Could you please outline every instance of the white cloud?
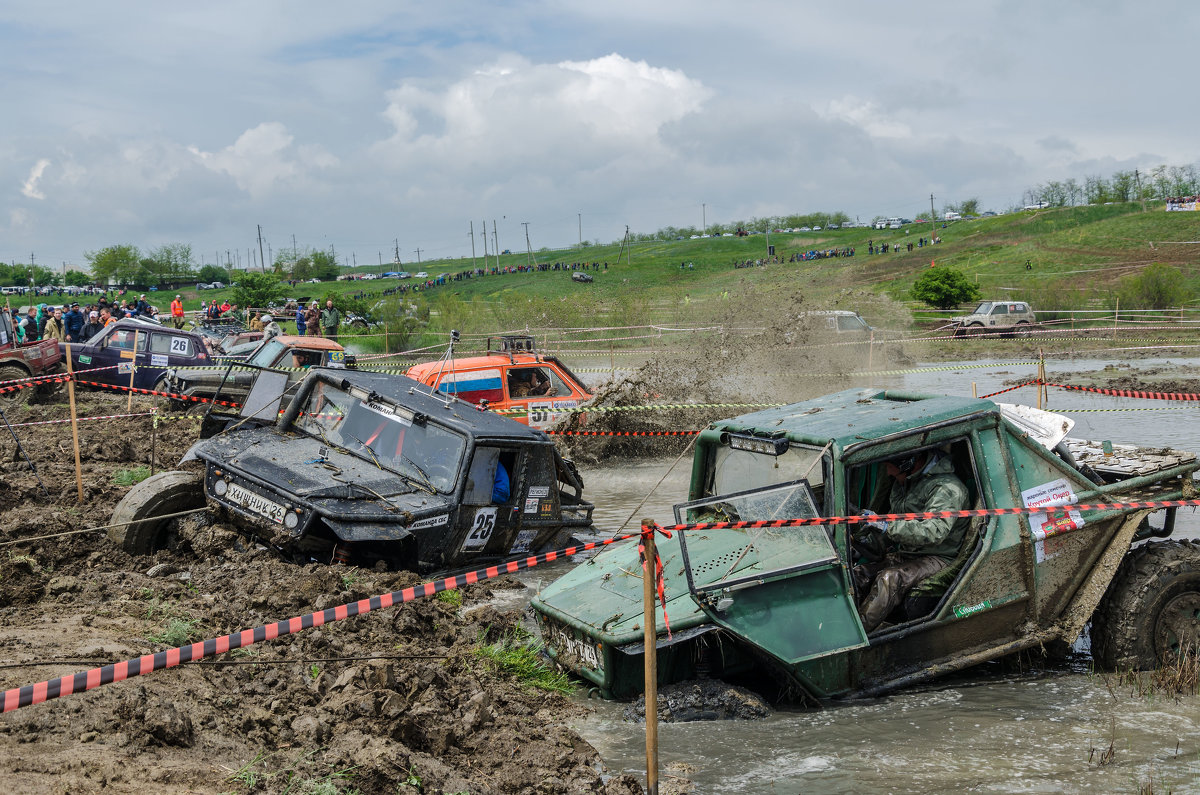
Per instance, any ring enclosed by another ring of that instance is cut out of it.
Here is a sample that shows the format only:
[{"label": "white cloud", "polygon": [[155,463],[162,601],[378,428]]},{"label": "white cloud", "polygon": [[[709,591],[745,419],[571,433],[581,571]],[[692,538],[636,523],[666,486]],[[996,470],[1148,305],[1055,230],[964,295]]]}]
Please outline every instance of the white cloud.
[{"label": "white cloud", "polygon": [[713,92],[679,70],[660,68],[612,54],[592,60],[537,64],[516,56],[507,56],[441,89],[428,89],[412,80],[387,93],[388,104],[382,115],[393,127],[393,135],[377,144],[374,151],[398,167],[426,165],[432,160],[444,166],[485,167],[493,174],[534,166],[543,171],[560,167],[591,168],[630,150],[645,156],[662,148],[662,127],[700,111]]},{"label": "white cloud", "polygon": [[39,187],[39,184],[46,169],[50,165],[51,161],[44,158],[38,160],[31,170],[29,176],[24,183],[22,187],[22,194],[29,198],[44,200],[46,197]]},{"label": "white cloud", "polygon": [[187,148],[204,166],[212,171],[226,174],[233,178],[239,188],[257,199],[265,197],[278,187],[306,176],[310,169],[326,169],[338,166],[338,159],[321,147],[313,145],[293,146],[294,137],[283,124],[276,122],[264,122],[242,133],[233,144],[217,152],[205,152],[195,147]]},{"label": "white cloud", "polygon": [[887,111],[875,102],[850,95],[832,100],[816,111],[824,119],[845,122],[861,129],[869,135],[876,138],[890,138],[903,139],[912,137],[912,129],[906,124],[891,117]]}]

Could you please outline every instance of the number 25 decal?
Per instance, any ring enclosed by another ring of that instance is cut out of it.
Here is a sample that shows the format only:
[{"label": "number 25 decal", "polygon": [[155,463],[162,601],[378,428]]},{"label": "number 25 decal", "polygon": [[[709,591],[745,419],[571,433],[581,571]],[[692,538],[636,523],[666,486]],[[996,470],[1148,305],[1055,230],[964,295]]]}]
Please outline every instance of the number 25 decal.
[{"label": "number 25 decal", "polygon": [[476,513],[471,528],[462,546],[462,550],[467,551],[482,549],[487,543],[495,529],[496,524],[497,506],[480,508]]}]

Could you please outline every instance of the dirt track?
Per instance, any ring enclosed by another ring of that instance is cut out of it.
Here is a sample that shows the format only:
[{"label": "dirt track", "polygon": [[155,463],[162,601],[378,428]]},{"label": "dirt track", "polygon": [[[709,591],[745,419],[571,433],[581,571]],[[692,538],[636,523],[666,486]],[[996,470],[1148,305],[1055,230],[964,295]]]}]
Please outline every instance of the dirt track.
[{"label": "dirt track", "polygon": [[[495,580],[465,589],[462,605],[427,598],[221,656],[21,709],[0,717],[0,751],[6,771],[20,792],[463,792],[641,792],[636,780],[604,776],[598,755],[565,724],[583,708],[566,697],[528,688],[474,653],[479,644],[500,641],[517,626],[518,616],[489,605],[493,591],[524,587],[512,581]],[[69,424],[15,428],[49,492],[44,495],[5,428],[0,444],[4,483],[0,488],[0,665],[0,684],[5,690],[178,645],[159,637],[173,621],[196,641],[421,583],[415,575],[285,563],[242,541],[231,528],[194,522],[178,552],[131,558],[99,531],[12,545],[13,540],[103,525],[126,488],[112,483],[115,473],[149,462],[150,419],[143,417],[80,423],[85,499],[77,504]],[[195,436],[191,420],[172,420],[158,429],[158,461],[177,462]],[[125,413],[125,396],[90,393],[81,396],[80,416]],[[6,409],[11,423],[67,417],[65,403]],[[147,411],[149,399],[134,399],[134,411]]]}]

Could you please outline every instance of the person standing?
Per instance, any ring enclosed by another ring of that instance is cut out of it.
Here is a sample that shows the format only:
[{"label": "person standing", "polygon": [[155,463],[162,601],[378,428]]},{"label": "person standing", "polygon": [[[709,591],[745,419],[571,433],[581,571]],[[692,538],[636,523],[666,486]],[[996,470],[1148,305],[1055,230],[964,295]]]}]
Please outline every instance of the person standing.
[{"label": "person standing", "polygon": [[79,337],[79,341],[85,341],[89,340],[101,331],[104,326],[99,319],[99,311],[92,309],[89,313],[88,322],[83,325]]},{"label": "person standing", "polygon": [[302,304],[297,306],[295,314],[296,332],[300,337],[305,335],[307,326],[306,315],[306,310]]},{"label": "person standing", "polygon": [[65,341],[70,342],[76,342],[81,341],[82,330],[84,323],[84,317],[79,308],[79,303],[73,303],[68,310],[64,312],[63,320],[66,337]]},{"label": "person standing", "polygon": [[320,324],[325,338],[335,341],[338,341],[338,329],[340,324],[341,318],[340,312],[334,306],[332,299],[327,299],[325,309],[320,312]]},{"label": "person standing", "polygon": [[173,326],[177,329],[183,329],[185,321],[185,314],[181,297],[182,296],[177,294],[172,302],[170,306]]},{"label": "person standing", "polygon": [[60,342],[66,342],[66,334],[63,322],[63,314],[61,308],[56,307],[48,317],[43,330],[42,339],[53,339]]}]

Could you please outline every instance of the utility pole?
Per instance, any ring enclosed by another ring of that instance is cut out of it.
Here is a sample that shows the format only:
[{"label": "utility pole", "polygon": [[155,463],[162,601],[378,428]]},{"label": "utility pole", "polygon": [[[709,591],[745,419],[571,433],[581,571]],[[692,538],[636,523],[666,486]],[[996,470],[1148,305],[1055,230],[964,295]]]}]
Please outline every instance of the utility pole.
[{"label": "utility pole", "polygon": [[421,254],[421,250],[418,246],[418,248],[414,250],[417,255],[417,262],[419,266],[421,263],[420,252]]},{"label": "utility pole", "polygon": [[297,245],[295,236],[293,233],[292,237],[293,243],[293,247],[292,258],[294,261],[298,259]]},{"label": "utility pole", "polygon": [[581,213],[582,212],[578,213],[579,231],[579,244],[582,248],[582,228],[581,217]]},{"label": "utility pole", "polygon": [[498,233],[495,219],[493,219],[493,247],[497,260],[497,265],[499,268],[499,257],[500,249],[498,241]]},{"label": "utility pole", "polygon": [[527,246],[528,261],[531,267],[533,266],[533,257],[528,229],[529,222],[522,222],[522,224],[525,228],[525,235]]},{"label": "utility pole", "polygon": [[486,219],[484,219],[482,223],[482,235],[484,251],[484,269],[486,270],[488,263],[488,252],[486,226]]},{"label": "utility pole", "polygon": [[1142,211],[1145,212],[1145,200],[1142,193],[1139,170],[1135,168],[1135,181],[1138,199],[1139,199],[1141,203]]},{"label": "utility pole", "polygon": [[472,265],[473,269],[476,269],[476,260],[475,239],[473,229],[473,221],[470,221],[470,234],[472,249]]},{"label": "utility pole", "polygon": [[257,225],[261,271],[265,274],[265,259],[263,253],[263,245],[261,224]]},{"label": "utility pole", "polygon": [[931,193],[930,199],[931,203],[931,238],[930,243],[934,242],[932,237],[936,237],[936,217],[934,209],[934,195]]},{"label": "utility pole", "polygon": [[706,234],[706,204],[702,202],[702,234]]},{"label": "utility pole", "polygon": [[398,238],[394,238],[394,252],[395,262],[398,263],[400,262],[400,254],[399,249]]}]

